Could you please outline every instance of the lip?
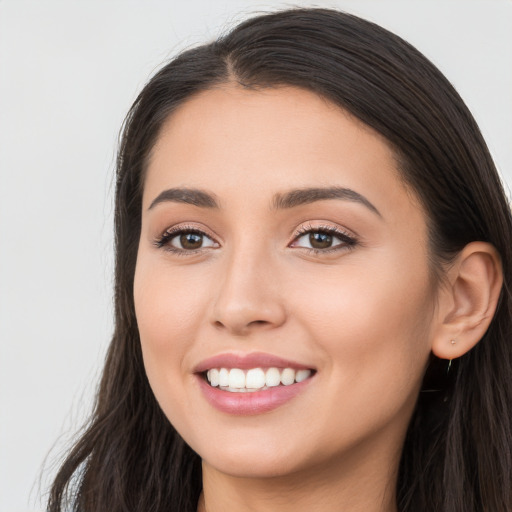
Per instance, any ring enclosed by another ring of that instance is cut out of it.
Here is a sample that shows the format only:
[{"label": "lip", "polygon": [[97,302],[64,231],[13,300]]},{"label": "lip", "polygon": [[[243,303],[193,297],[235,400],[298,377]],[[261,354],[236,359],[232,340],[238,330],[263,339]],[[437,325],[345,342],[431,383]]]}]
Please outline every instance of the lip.
[{"label": "lip", "polygon": [[[305,391],[316,375],[316,371],[314,367],[266,353],[255,352],[251,353],[223,353],[209,358],[199,363],[194,369],[201,392],[211,406],[222,412],[233,415],[256,415],[271,411],[290,401],[299,394]],[[278,386],[259,391],[240,393],[225,391],[217,387],[211,387],[204,377],[205,372],[213,368],[237,368],[241,369],[262,368],[269,368],[274,367],[279,369],[290,368],[297,370],[306,369],[313,370],[313,375],[301,382],[285,386]]]},{"label": "lip", "polygon": [[283,405],[291,400],[306,389],[314,378],[314,375],[299,383],[295,383],[287,386],[278,386],[270,388],[266,390],[251,392],[240,393],[224,391],[217,387],[213,387],[208,384],[201,374],[196,375],[201,391],[209,404],[221,412],[233,415],[256,415],[271,411]]},{"label": "lip", "polygon": [[194,373],[202,373],[213,368],[237,368],[241,369],[262,368],[266,368],[273,367],[281,369],[286,368],[292,368],[297,370],[306,369],[316,370],[314,367],[306,365],[270,354],[257,352],[251,353],[223,353],[209,358],[199,363],[193,370]]}]

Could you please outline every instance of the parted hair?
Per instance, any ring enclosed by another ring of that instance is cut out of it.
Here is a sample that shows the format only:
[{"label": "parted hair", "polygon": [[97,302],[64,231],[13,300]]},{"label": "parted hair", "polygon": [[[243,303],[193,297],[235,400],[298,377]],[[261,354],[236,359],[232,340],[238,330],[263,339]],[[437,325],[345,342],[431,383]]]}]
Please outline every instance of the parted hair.
[{"label": "parted hair", "polygon": [[188,447],[162,412],[150,388],[143,363],[133,297],[133,282],[141,223],[142,194],[146,163],[164,122],[180,104],[200,92],[225,83],[237,83],[240,88],[257,89],[287,85],[309,90],[345,109],[386,139],[395,154],[399,175],[418,197],[428,218],[429,253],[433,279],[442,278],[444,265],[472,240],[492,243],[501,255],[505,280],[496,312],[488,330],[476,347],[453,363],[448,374],[446,363],[432,356],[404,444],[397,483],[397,505],[399,512],[510,512],[512,508],[512,318],[511,302],[512,222],[509,205],[494,164],[474,118],[450,83],[429,60],[404,40],[373,23],[336,10],[299,8],[259,15],[245,21],[211,43],[192,48],[176,56],[150,79],[129,111],[123,127],[117,162],[115,205],[115,327],[91,418],[62,464],[49,493],[48,512],[195,512],[202,487],[200,457]]}]

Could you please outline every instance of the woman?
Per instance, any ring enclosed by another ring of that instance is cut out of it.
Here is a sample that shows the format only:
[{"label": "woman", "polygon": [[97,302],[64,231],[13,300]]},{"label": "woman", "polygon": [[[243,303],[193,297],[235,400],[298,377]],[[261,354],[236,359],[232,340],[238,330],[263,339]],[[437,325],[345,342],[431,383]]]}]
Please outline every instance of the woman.
[{"label": "woman", "polygon": [[182,53],[155,75],[140,94],[127,118],[118,161],[116,204],[116,325],[92,422],[64,463],[50,494],[49,510],[114,511],[320,510],[505,512],[512,508],[510,250],[511,214],[497,174],[475,121],[451,85],[430,62],[400,38],[365,20],[327,9],[296,9],[252,18],[215,42]]}]

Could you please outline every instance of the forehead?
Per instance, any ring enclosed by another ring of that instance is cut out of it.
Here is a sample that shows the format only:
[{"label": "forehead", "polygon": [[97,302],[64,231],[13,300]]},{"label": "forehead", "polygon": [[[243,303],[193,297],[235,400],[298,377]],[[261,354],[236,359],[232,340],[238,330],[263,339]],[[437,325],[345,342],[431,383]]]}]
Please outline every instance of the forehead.
[{"label": "forehead", "polygon": [[231,84],[199,93],[184,103],[166,120],[150,156],[144,194],[145,206],[164,189],[179,186],[207,188],[220,197],[237,195],[245,201],[293,188],[320,186],[340,186],[353,189],[369,197],[370,201],[377,206],[382,203],[409,208],[418,206],[399,176],[393,151],[383,137],[336,105],[313,93],[299,88],[285,87],[250,90]]}]

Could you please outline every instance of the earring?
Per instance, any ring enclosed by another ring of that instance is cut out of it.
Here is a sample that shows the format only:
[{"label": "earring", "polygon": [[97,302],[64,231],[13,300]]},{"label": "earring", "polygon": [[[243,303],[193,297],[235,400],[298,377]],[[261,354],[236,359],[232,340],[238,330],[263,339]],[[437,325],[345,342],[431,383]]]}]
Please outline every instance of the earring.
[{"label": "earring", "polygon": [[[452,359],[450,359],[447,368],[447,374],[449,373],[452,365]],[[457,344],[456,343],[456,339],[451,339],[450,342],[453,345]]]}]

